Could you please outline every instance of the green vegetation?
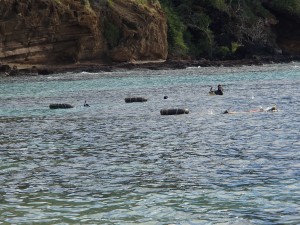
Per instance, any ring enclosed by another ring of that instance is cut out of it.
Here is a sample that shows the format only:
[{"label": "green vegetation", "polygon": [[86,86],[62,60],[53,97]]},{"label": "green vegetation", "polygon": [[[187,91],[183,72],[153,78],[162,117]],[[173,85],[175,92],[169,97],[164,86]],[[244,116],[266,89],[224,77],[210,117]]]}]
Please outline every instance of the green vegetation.
[{"label": "green vegetation", "polygon": [[61,4],[61,0],[54,0],[57,4]]},{"label": "green vegetation", "polygon": [[87,7],[90,7],[90,3],[89,0],[81,0],[81,4]]},{"label": "green vegetation", "polygon": [[113,0],[107,0],[107,3],[109,7],[112,7],[113,5]]},{"label": "green vegetation", "polygon": [[183,37],[186,29],[185,25],[181,21],[179,16],[176,11],[174,11],[170,4],[166,1],[162,2],[161,2],[163,9],[164,10],[166,14],[168,19],[167,24],[168,22],[168,36],[169,50],[171,54],[175,54],[181,56],[185,54],[186,54],[188,49]]},{"label": "green vegetation", "polygon": [[293,16],[295,16],[300,17],[300,1],[298,0],[273,0],[272,3],[274,8],[279,11],[283,11]]},{"label": "green vegetation", "polygon": [[139,4],[147,4],[147,0],[137,0],[135,1]]},{"label": "green vegetation", "polygon": [[157,0],[135,0],[137,3],[142,4],[150,4],[148,3],[153,4],[159,1]]},{"label": "green vegetation", "polygon": [[215,54],[218,58],[222,59],[226,59],[227,56],[231,53],[229,48],[226,46],[221,46],[217,48],[215,52]]},{"label": "green vegetation", "polygon": [[[205,0],[203,1],[190,0],[186,1],[182,0],[176,1],[176,4],[171,1],[165,0],[160,0],[161,4],[168,18],[168,35],[169,51],[171,55],[176,55],[180,56],[185,55],[190,55],[195,58],[198,58],[206,56],[212,57],[215,43],[214,39],[214,35],[210,27],[212,21],[208,14],[203,10],[194,10],[194,6],[199,7],[199,2],[205,5],[210,1]],[[213,7],[222,7],[222,4],[225,4],[223,0],[214,0],[213,4],[210,5]]]},{"label": "green vegetation", "polygon": [[205,3],[215,8],[220,11],[227,12],[228,12],[229,9],[228,4],[225,3],[225,0],[206,0]]},{"label": "green vegetation", "polygon": [[110,22],[106,22],[105,25],[104,36],[106,39],[111,49],[118,45],[119,42],[121,38],[121,32],[119,28],[114,24]]},{"label": "green vegetation", "polygon": [[242,45],[236,42],[232,42],[231,45],[231,52],[234,53],[235,53],[237,49]]},{"label": "green vegetation", "polygon": [[94,13],[93,9],[92,9],[90,0],[81,0],[81,4],[84,6],[85,10],[90,11],[92,13]]},{"label": "green vegetation", "polygon": [[[267,9],[263,5],[261,0],[160,0],[161,5],[167,16],[168,20],[168,33],[169,53],[180,56],[185,54],[194,58],[210,57],[213,58],[228,58],[232,57],[240,46],[245,46],[249,48],[256,45],[259,49],[267,46],[267,43],[275,43],[275,37],[272,33],[270,25],[267,21],[274,20],[274,15]],[[274,0],[271,4],[280,9],[285,10],[294,15],[300,15],[300,0]]]}]

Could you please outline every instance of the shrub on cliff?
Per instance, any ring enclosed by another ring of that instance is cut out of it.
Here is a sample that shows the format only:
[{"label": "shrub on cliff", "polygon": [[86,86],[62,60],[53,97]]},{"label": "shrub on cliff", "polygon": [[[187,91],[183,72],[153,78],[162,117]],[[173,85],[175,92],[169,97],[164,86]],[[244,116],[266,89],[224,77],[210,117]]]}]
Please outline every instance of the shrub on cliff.
[{"label": "shrub on cliff", "polygon": [[298,0],[290,0],[286,1],[280,0],[273,0],[270,4],[273,9],[280,12],[290,15],[294,17],[300,18],[300,1]]},{"label": "shrub on cliff", "polygon": [[[257,49],[264,48],[268,46],[275,46],[275,36],[272,32],[271,27],[272,21],[277,21],[274,17],[268,10],[263,7],[261,0],[171,0],[160,0],[168,17],[168,22],[169,34],[168,39],[171,53],[176,54],[175,47],[184,47],[184,51],[179,52],[197,58],[207,57],[210,58],[231,58],[235,53],[232,47],[232,43],[236,43],[240,46],[244,45],[245,49],[250,48]],[[280,0],[275,1],[280,3]]]},{"label": "shrub on cliff", "polygon": [[104,36],[106,39],[108,43],[108,47],[111,49],[112,49],[117,46],[121,38],[121,32],[119,27],[118,27],[114,24],[111,22],[107,21],[105,22],[104,31]]},{"label": "shrub on cliff", "polygon": [[168,0],[161,0],[161,4],[163,9],[167,16],[168,30],[168,38],[169,50],[169,54],[173,54],[175,55],[182,56],[186,54],[188,49],[186,44],[184,40],[184,33],[186,29],[186,27],[182,21],[181,22],[180,16],[174,9],[171,4]]}]

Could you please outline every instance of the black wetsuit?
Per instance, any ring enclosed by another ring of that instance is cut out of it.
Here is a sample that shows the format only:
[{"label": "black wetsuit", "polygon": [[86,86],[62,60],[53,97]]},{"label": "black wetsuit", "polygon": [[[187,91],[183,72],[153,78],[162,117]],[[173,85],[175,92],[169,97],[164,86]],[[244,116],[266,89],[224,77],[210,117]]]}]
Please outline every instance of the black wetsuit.
[{"label": "black wetsuit", "polygon": [[217,95],[223,95],[223,91],[221,90],[217,90],[213,92]]}]

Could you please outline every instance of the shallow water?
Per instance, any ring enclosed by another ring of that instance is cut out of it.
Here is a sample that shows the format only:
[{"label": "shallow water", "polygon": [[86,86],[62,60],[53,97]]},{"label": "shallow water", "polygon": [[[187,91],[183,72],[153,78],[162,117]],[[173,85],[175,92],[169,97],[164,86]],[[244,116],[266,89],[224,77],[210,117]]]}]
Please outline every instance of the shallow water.
[{"label": "shallow water", "polygon": [[[189,68],[184,70],[140,71],[123,71],[108,73],[55,74],[48,76],[17,77],[1,78],[0,83],[0,221],[5,224],[230,224],[300,224],[300,145],[299,120],[300,104],[300,63],[291,63],[249,67],[227,68]],[[222,114],[225,110],[244,111],[261,107],[265,108],[277,104],[279,111],[275,113],[247,113],[230,115]],[[160,116],[160,109],[173,107],[188,108],[191,114],[174,116]],[[208,96],[208,90],[212,84],[215,88],[219,83],[224,85],[225,96]],[[71,103],[75,108],[64,110],[51,110],[47,107],[52,103]],[[125,104],[124,97],[139,96],[148,98],[148,102]],[[92,107],[82,107],[85,99]],[[166,94],[169,98],[163,99]]]}]

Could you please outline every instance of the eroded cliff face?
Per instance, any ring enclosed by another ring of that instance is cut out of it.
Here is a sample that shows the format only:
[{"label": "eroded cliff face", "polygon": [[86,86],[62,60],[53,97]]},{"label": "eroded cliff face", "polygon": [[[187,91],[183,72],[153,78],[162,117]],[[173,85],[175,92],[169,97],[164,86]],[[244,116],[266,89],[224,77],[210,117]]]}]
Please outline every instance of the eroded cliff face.
[{"label": "eroded cliff face", "polygon": [[119,37],[116,38],[115,46],[111,46],[111,50],[108,55],[115,61],[143,60],[148,59],[166,59],[168,54],[167,31],[167,20],[165,15],[161,10],[159,4],[155,3],[148,5],[136,4],[135,1],[114,0],[113,3],[108,6],[109,9],[106,18],[106,24],[110,24],[110,26],[116,26],[119,31]]},{"label": "eroded cliff face", "polygon": [[105,49],[105,43],[100,30],[102,25],[98,23],[98,16],[94,11],[90,11],[86,8],[82,7],[80,3],[75,1],[67,1],[63,4],[58,1],[54,1],[48,0],[44,1],[40,0],[1,0],[0,25],[0,57],[1,61],[27,63],[43,63],[74,62],[81,59],[86,59],[100,56]]},{"label": "eroded cliff face", "polygon": [[[42,64],[72,63],[80,61],[91,60],[102,60],[125,61],[145,59],[165,59],[167,55],[167,49],[166,18],[160,9],[160,5],[142,5],[130,0],[125,1],[121,0],[102,1],[102,4],[89,5],[88,1],[74,0],[0,0],[0,64],[9,63]],[[115,34],[104,29],[110,29],[107,24],[112,25],[117,31],[117,41],[111,44],[110,39],[116,37],[110,37]]]}]

